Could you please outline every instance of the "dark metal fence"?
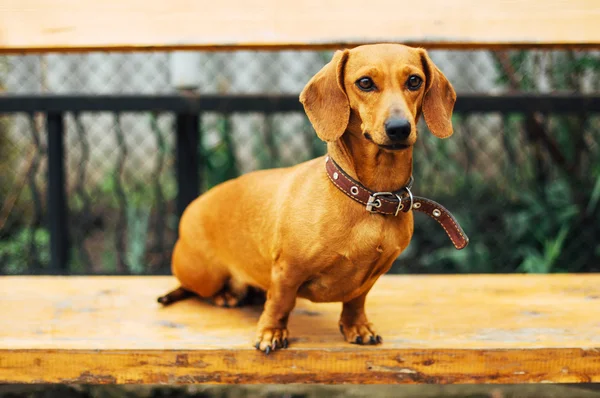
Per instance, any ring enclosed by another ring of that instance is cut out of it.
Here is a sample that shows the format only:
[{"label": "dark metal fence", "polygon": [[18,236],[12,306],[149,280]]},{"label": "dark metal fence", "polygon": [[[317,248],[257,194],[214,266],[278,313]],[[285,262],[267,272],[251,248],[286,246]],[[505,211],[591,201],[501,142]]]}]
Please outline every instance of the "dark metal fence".
[{"label": "dark metal fence", "polygon": [[[202,149],[202,115],[218,114],[225,123],[234,114],[259,112],[267,117],[287,113],[303,114],[296,95],[198,96],[183,94],[158,96],[0,96],[0,114],[24,113],[28,118],[36,146],[32,159],[26,166],[33,214],[26,215],[15,212],[12,216],[12,228],[4,219],[3,240],[23,227],[23,218],[30,219],[29,230],[18,250],[27,251],[20,256],[3,251],[0,266],[3,273],[166,273],[169,268],[170,253],[176,234],[177,215],[204,189],[219,182],[209,177],[212,157]],[[458,214],[473,239],[466,255],[450,253],[442,234],[425,220],[417,219],[415,248],[407,253],[407,259],[398,263],[397,271],[443,272],[460,270],[460,261],[467,272],[514,271],[519,262],[497,264],[489,269],[471,269],[467,263],[482,263],[476,256],[485,255],[490,264],[502,257],[497,251],[518,251],[523,248],[498,242],[496,249],[487,247],[484,254],[479,239],[479,229],[496,229],[499,234],[506,229],[504,218],[511,215],[509,208],[519,201],[519,184],[527,184],[536,179],[556,179],[562,173],[541,164],[558,155],[552,153],[560,138],[545,131],[556,122],[544,115],[576,118],[583,129],[580,136],[569,139],[587,141],[588,153],[598,164],[599,120],[592,114],[600,112],[600,95],[544,95],[519,94],[496,97],[469,94],[459,96],[455,110],[455,136],[447,141],[434,140],[423,134],[415,153],[416,192],[429,195],[440,200]],[[85,185],[90,146],[84,131],[78,131],[81,149],[76,180],[68,186],[65,174],[65,118],[71,114],[76,126],[83,115],[90,112],[110,113],[115,121],[113,133],[120,144],[110,194],[114,203],[101,210],[92,209],[99,204]],[[139,189],[137,195],[151,195],[152,199],[138,198],[147,203],[145,212],[136,213],[131,204],[136,193],[125,187],[123,168],[128,149],[123,143],[126,133],[121,127],[123,115],[130,112],[150,115],[148,131],[156,136],[158,148],[165,152],[165,133],[157,130],[156,118],[166,114],[174,115],[175,153],[173,165],[176,178],[176,195],[168,194],[160,176],[165,173],[165,154],[157,157],[152,188]],[[568,239],[581,239],[572,255],[585,258],[579,270],[597,270],[600,264],[596,234],[598,230],[598,195],[589,184],[597,184],[595,177],[578,180],[566,159],[555,159],[548,162],[566,168],[563,172],[571,174],[573,196],[585,191],[580,208],[572,209],[581,218],[578,231],[567,231]],[[496,115],[500,123],[499,133],[504,134],[504,147],[496,151],[511,158],[509,167],[492,170],[478,159],[472,125],[482,115]],[[99,258],[90,242],[95,230],[114,229],[112,255],[105,253],[109,260]],[[470,220],[470,210],[487,203],[497,202],[485,221]],[[304,157],[312,157],[324,152],[324,145],[320,144],[308,126],[305,132],[307,147],[315,148]],[[541,152],[536,160],[538,169],[530,173],[519,169],[519,164],[528,169],[530,162],[519,157],[536,155],[522,151],[528,146]],[[541,217],[560,217],[561,206],[572,206],[571,199],[558,191],[549,195],[566,202]],[[436,156],[436,161],[461,164],[462,170],[449,170],[449,164],[429,164],[431,151],[441,150],[448,158]],[[47,181],[36,181],[36,173],[43,157],[47,157]],[[421,249],[432,249],[437,255],[425,262],[419,261]],[[39,237],[39,231],[48,231],[49,241]],[[508,228],[527,228],[516,221]],[[479,178],[496,179],[494,183],[482,183]],[[96,263],[115,263],[112,269]],[[446,185],[445,178],[451,178],[453,189]],[[273,140],[277,133],[272,131],[266,140]],[[26,263],[21,266],[11,263],[19,259]],[[45,125],[46,144],[40,134]],[[231,152],[230,144],[225,143],[224,152]],[[537,204],[544,211],[544,199]],[[279,155],[271,153],[272,160]],[[457,189],[462,183],[466,189]],[[487,188],[490,192],[477,192]]]},{"label": "dark metal fence", "polygon": [[[193,91],[174,94],[174,87],[186,87],[173,74],[172,53],[106,53],[25,55],[0,57],[0,88],[10,93],[0,97],[0,274],[129,274],[169,272],[170,254],[177,235],[178,215],[197,194],[227,179],[259,168],[286,167],[323,154],[326,146],[317,139],[296,97],[307,80],[332,56],[328,52],[296,51],[292,52],[222,52],[197,54],[196,60],[182,64],[198,72]],[[444,141],[427,134],[424,124],[414,152],[415,193],[440,201],[457,216],[472,239],[468,249],[456,252],[433,221],[417,216],[413,242],[396,263],[393,272],[571,272],[600,270],[600,53],[592,51],[433,51],[429,52],[459,92],[454,119],[455,136]]]}]

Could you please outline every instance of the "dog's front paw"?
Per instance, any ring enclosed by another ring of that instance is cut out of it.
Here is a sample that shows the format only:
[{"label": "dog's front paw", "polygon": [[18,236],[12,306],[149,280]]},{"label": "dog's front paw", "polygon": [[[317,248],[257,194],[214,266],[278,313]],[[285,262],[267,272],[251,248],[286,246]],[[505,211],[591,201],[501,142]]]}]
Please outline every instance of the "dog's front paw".
[{"label": "dog's front paw", "polygon": [[340,322],[340,331],[344,336],[345,340],[350,343],[363,345],[368,344],[374,345],[382,343],[382,337],[377,334],[373,328],[373,325],[370,323],[359,324],[345,325]]},{"label": "dog's front paw", "polygon": [[255,348],[264,352],[268,355],[270,352],[275,350],[279,348],[288,348],[288,330],[285,328],[265,328],[258,332],[257,340],[255,344]]}]

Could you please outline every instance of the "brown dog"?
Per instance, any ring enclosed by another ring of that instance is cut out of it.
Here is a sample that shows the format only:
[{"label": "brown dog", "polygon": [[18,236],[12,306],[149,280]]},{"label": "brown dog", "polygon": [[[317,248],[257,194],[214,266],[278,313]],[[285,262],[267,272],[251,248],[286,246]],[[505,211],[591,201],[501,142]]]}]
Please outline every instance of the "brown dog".
[{"label": "brown dog", "polygon": [[[413,216],[411,211],[391,215],[373,214],[336,187],[325,171],[323,157],[288,168],[253,172],[217,186],[192,202],[183,214],[171,266],[182,287],[158,300],[166,304],[193,293],[213,300],[218,306],[238,305],[252,286],[267,292],[264,310],[259,320],[256,347],[267,352],[288,345],[287,321],[298,296],[317,302],[343,302],[339,326],[346,340],[351,343],[374,344],[382,341],[364,312],[365,298],[377,279],[391,268],[392,263],[408,245],[413,233]],[[452,87],[424,50],[393,44],[364,45],[351,50],[337,51],[330,62],[309,81],[299,97],[319,137],[327,142],[328,154],[348,175],[372,190],[393,192],[407,185],[412,173],[413,146],[418,136],[416,125],[422,113],[431,132],[442,139],[452,134],[451,116],[456,96]]]}]

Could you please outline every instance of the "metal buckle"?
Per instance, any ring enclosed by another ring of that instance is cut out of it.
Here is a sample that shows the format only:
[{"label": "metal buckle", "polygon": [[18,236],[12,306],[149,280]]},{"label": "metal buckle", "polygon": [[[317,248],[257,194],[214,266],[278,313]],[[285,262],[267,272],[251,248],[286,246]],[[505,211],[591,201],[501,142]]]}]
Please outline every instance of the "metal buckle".
[{"label": "metal buckle", "polygon": [[[380,199],[377,199],[378,196],[385,196],[396,197],[398,201],[398,205],[394,214],[396,217],[398,213],[404,209],[404,205],[402,202],[402,193],[382,192],[376,192],[369,196],[368,201],[366,205],[366,210],[372,213],[377,213],[373,208],[380,208],[382,204]],[[413,179],[412,174],[408,185],[401,190],[406,191],[406,195],[410,198],[410,205],[407,209],[411,210],[414,202],[413,194],[410,189],[411,185],[412,187]]]},{"label": "metal buckle", "polygon": [[[401,194],[395,193],[394,194],[399,202],[399,204],[394,215],[395,217],[402,210],[404,209],[404,205],[402,202],[402,198]],[[409,206],[407,211],[411,209],[412,209],[413,203],[413,195],[409,187],[408,186],[403,189],[406,190],[407,195],[410,199],[410,206]]]},{"label": "metal buckle", "polygon": [[399,204],[396,209],[394,216],[398,216],[397,215],[404,207],[404,205],[402,203],[402,199],[400,195],[396,194],[395,195],[399,202]]},{"label": "metal buckle", "polygon": [[381,201],[376,197],[385,195],[390,196],[394,196],[393,193],[389,192],[376,192],[369,196],[369,198],[366,206],[366,210],[372,213],[376,213],[376,210],[373,210],[373,207],[377,208],[381,207]]},{"label": "metal buckle", "polygon": [[[409,210],[412,209],[414,202],[413,194],[412,193],[409,187],[407,186],[405,189],[407,193],[409,198],[410,198],[410,206],[408,208]],[[412,176],[411,177],[412,179]]]}]

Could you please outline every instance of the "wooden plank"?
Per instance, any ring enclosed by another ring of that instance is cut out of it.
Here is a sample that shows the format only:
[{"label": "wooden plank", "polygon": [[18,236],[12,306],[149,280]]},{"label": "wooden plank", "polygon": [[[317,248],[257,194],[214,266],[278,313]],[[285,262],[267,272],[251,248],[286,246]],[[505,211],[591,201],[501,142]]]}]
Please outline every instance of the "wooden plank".
[{"label": "wooden plank", "polygon": [[227,49],[329,48],[385,41],[398,42],[429,47],[466,48],[512,46],[600,46],[600,3],[596,0],[531,0],[521,1],[499,0],[423,0],[418,3],[393,0],[375,0],[365,3],[360,0],[329,1],[315,0],[294,1],[262,0],[224,0],[211,4],[186,0],[106,0],[101,2],[90,0],[0,0],[0,52],[108,50]]},{"label": "wooden plank", "polygon": [[0,320],[0,383],[339,383],[467,383],[600,382],[600,274],[535,276],[516,275],[478,276],[386,276],[379,281],[368,299],[367,311],[385,342],[379,346],[356,346],[343,342],[337,326],[341,304],[315,304],[301,299],[290,319],[291,347],[266,356],[251,347],[261,308],[220,309],[193,298],[162,309],[155,301],[156,297],[177,284],[172,277],[1,277],[0,282],[2,316]]}]

